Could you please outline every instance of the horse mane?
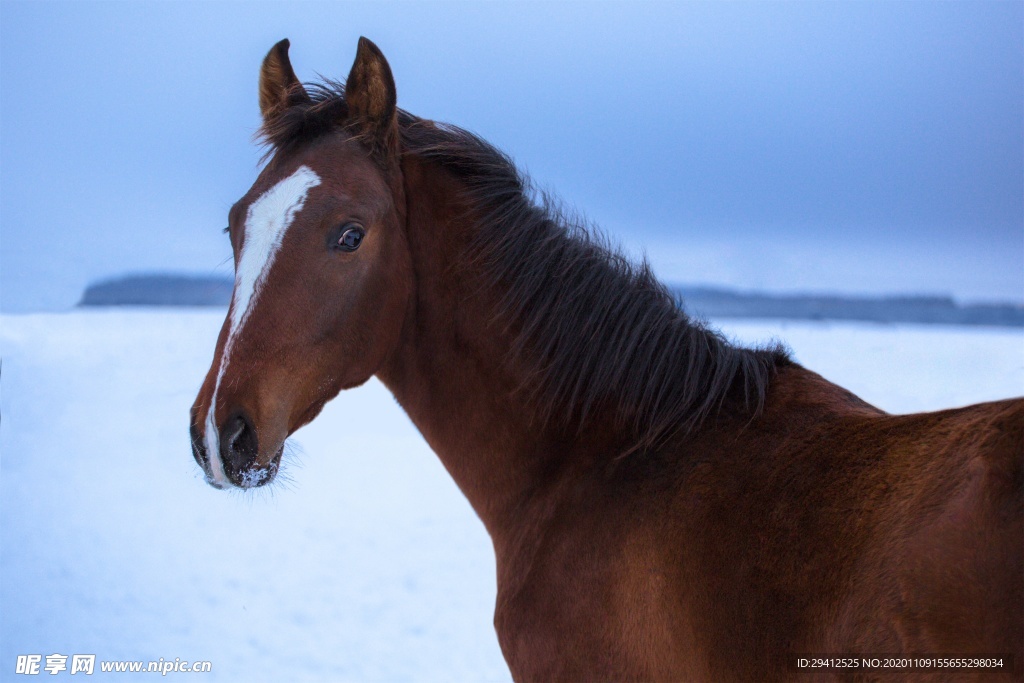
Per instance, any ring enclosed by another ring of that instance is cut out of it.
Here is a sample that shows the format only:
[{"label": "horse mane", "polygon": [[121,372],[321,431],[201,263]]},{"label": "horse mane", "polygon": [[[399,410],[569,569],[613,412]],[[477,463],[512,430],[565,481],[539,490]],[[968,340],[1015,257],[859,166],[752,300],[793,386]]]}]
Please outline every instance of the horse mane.
[{"label": "horse mane", "polygon": [[[792,363],[781,345],[752,349],[738,347],[684,312],[682,304],[653,274],[645,258],[636,264],[614,247],[603,233],[562,209],[548,194],[536,192],[529,178],[518,170],[511,158],[473,133],[452,125],[435,123],[398,110],[402,153],[429,160],[450,172],[464,184],[467,202],[479,228],[460,265],[472,266],[498,295],[496,318],[513,337],[510,360],[527,371],[521,385],[538,407],[541,419],[584,428],[596,411],[612,410],[617,428],[628,433],[629,451],[655,449],[674,435],[694,432],[729,401],[752,418],[762,413],[769,384],[778,366]],[[332,80],[306,86],[311,102],[292,107],[261,128],[260,135],[273,152],[301,144],[332,130],[345,128],[344,86]]]}]

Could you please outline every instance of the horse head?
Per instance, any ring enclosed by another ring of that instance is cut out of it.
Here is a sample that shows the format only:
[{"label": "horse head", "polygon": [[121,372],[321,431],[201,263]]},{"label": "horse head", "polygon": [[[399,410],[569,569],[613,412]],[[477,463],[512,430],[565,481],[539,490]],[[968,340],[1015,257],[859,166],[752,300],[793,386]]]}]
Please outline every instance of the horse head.
[{"label": "horse head", "polygon": [[[289,145],[278,145],[252,187],[230,210],[228,230],[234,255],[235,280],[231,303],[217,342],[214,358],[190,413],[193,455],[212,486],[250,488],[272,482],[278,470],[286,437],[313,419],[340,390],[361,384],[374,375],[397,344],[412,293],[412,269],[405,233],[395,88],[389,66],[377,47],[363,37],[346,85],[344,101],[319,102],[332,110],[325,113],[296,77],[289,60],[287,39],[274,46],[263,61],[258,85],[264,137],[272,138],[276,129],[290,127],[298,131]],[[310,130],[326,122],[332,122],[327,130]]]}]

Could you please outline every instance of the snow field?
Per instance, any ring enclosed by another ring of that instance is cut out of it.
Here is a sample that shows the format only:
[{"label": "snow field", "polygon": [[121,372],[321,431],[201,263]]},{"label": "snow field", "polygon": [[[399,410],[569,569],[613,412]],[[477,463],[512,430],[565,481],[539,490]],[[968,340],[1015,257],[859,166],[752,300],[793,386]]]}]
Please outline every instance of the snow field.
[{"label": "snow field", "polygon": [[[249,494],[218,492],[205,484],[188,448],[188,410],[209,364],[224,311],[123,309],[1,317],[0,436],[0,680],[11,680],[17,654],[97,654],[97,660],[210,660],[214,669],[203,681],[488,681],[509,679],[493,630],[494,562],[489,539],[464,498],[388,392],[376,380],[340,396],[294,438],[303,451],[285,467],[291,481]],[[798,361],[892,413],[930,410],[1024,394],[1024,334],[1019,330],[729,320],[721,326],[727,335],[748,344],[777,337],[789,344]],[[124,681],[133,677],[120,672],[106,677]]]}]

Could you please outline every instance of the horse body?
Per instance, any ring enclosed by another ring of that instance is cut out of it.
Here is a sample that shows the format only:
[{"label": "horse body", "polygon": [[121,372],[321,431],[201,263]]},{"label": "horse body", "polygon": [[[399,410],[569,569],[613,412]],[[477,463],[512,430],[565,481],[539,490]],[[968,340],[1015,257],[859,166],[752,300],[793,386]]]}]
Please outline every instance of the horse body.
[{"label": "horse body", "polygon": [[[659,284],[595,242],[567,232],[547,208],[533,205],[508,160],[474,136],[397,112],[389,67],[374,46],[363,40],[346,88],[310,96],[293,76],[284,41],[268,54],[261,77],[261,107],[275,156],[233,216],[232,238],[238,261],[255,232],[241,212],[298,175],[306,179],[302,205],[254,291],[275,292],[228,316],[213,366],[192,410],[193,453],[214,485],[258,486],[273,478],[284,437],[311,419],[334,394],[376,375],[391,390],[469,500],[495,543],[498,591],[495,624],[502,650],[516,680],[761,680],[806,677],[794,668],[798,653],[1010,654],[1004,675],[1020,678],[1024,655],[1024,401],[1007,401],[924,415],[889,416],[793,362],[780,349],[740,350],[685,317]],[[363,234],[354,251],[344,236],[357,228]]]},{"label": "horse body", "polygon": [[[473,374],[474,357],[453,345],[439,355],[456,363],[422,358],[425,377],[401,380],[381,374],[475,507],[493,539],[499,571],[495,624],[504,653],[516,680],[770,680],[795,675],[795,653],[1018,653],[1023,639],[1021,449],[1024,438],[1024,401],[1008,401],[925,415],[889,416],[799,366],[783,369],[772,383],[764,413],[757,419],[720,416],[712,428],[621,460],[608,433],[599,430],[572,440],[536,433],[517,416],[515,396],[491,376]],[[425,388],[416,400],[406,390],[406,382]],[[523,471],[509,472],[509,462],[519,463]]]}]

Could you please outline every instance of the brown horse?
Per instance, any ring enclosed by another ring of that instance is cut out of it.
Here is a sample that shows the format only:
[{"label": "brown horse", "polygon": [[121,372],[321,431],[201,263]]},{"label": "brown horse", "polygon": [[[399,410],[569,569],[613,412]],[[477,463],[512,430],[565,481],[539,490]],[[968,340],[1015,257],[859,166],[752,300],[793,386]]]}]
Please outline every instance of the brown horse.
[{"label": "brown horse", "polygon": [[229,215],[236,274],[233,300],[190,420],[194,455],[213,486],[251,488],[274,479],[286,436],[313,419],[331,397],[376,375],[393,392],[471,503],[492,537],[497,560],[496,633],[516,680],[761,680],[877,677],[866,660],[824,662],[810,655],[968,658],[901,665],[901,678],[1022,677],[1024,646],[1024,400],[1004,401],[921,415],[890,416],[796,364],[780,348],[740,349],[687,316],[645,265],[634,265],[535,195],[507,157],[465,130],[421,119],[398,109],[390,67],[374,44],[362,38],[346,84],[301,85],[293,72],[284,40],[269,51],[260,73],[259,100],[270,161]]}]

